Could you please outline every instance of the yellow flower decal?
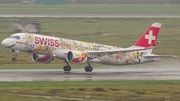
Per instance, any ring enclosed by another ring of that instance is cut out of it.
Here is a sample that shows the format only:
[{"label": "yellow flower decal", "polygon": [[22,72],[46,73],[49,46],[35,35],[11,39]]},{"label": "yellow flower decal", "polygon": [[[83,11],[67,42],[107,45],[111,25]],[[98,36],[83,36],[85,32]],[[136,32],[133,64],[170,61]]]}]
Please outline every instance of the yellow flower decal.
[{"label": "yellow flower decal", "polygon": [[27,41],[32,42],[34,39],[33,35],[27,34],[26,36],[26,40],[29,40]]}]

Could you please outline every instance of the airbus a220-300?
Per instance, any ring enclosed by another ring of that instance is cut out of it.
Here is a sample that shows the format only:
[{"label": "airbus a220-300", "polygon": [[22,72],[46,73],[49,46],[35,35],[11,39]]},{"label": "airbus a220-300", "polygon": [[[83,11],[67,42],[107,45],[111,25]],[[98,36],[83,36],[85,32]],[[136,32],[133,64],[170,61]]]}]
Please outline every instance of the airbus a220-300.
[{"label": "airbus a220-300", "polygon": [[69,63],[86,64],[88,64],[85,68],[86,73],[87,72],[92,72],[93,68],[91,67],[90,63],[97,63],[109,65],[123,65],[136,64],[140,64],[148,62],[161,61],[161,58],[166,57],[174,57],[170,55],[156,55],[151,53],[153,48],[157,46],[160,43],[156,41],[161,25],[161,23],[153,23],[151,26],[143,35],[133,46],[126,48],[122,48],[114,46],[105,45],[93,43],[79,41],[68,39],[47,36],[29,33],[19,33],[13,34],[7,38],[3,40],[1,44],[5,47],[8,48],[12,49],[14,53],[14,58],[13,56],[12,61],[16,61],[17,60],[16,55],[20,51],[25,52],[32,53],[31,56],[33,61],[44,63],[49,63],[54,60],[54,58],[60,59],[67,63],[68,64],[64,66],[63,70],[66,71],[71,71],[71,67],[70,67]]}]

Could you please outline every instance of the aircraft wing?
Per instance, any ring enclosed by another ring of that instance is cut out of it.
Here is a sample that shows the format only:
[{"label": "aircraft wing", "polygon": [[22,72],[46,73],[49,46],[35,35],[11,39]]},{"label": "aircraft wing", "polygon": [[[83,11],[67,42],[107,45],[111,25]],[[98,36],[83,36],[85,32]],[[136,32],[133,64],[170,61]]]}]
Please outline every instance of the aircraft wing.
[{"label": "aircraft wing", "polygon": [[99,51],[88,51],[84,53],[87,53],[88,56],[93,58],[97,56],[100,56],[106,54],[114,54],[118,53],[126,55],[125,54],[125,53],[130,52],[144,50],[148,49],[143,47],[141,48],[129,48],[117,49],[113,50]]},{"label": "aircraft wing", "polygon": [[171,55],[158,55],[156,56],[142,56],[145,58],[166,58],[175,57],[177,56]]}]

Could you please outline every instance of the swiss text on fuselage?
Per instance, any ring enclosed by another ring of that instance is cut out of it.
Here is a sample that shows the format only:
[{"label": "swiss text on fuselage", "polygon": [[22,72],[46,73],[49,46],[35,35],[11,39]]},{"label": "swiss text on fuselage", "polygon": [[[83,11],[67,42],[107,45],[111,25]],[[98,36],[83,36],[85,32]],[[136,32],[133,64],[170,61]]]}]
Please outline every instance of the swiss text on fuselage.
[{"label": "swiss text on fuselage", "polygon": [[55,39],[43,38],[39,37],[35,37],[35,44],[39,44],[43,45],[52,46],[59,47],[59,40]]}]

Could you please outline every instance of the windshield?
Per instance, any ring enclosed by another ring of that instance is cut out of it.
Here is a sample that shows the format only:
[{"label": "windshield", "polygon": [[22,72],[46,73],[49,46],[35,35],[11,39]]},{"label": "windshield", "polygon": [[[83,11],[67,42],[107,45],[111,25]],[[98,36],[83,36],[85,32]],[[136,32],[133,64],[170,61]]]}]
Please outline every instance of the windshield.
[{"label": "windshield", "polygon": [[9,38],[21,39],[19,38],[21,37],[13,35],[8,37]]}]

